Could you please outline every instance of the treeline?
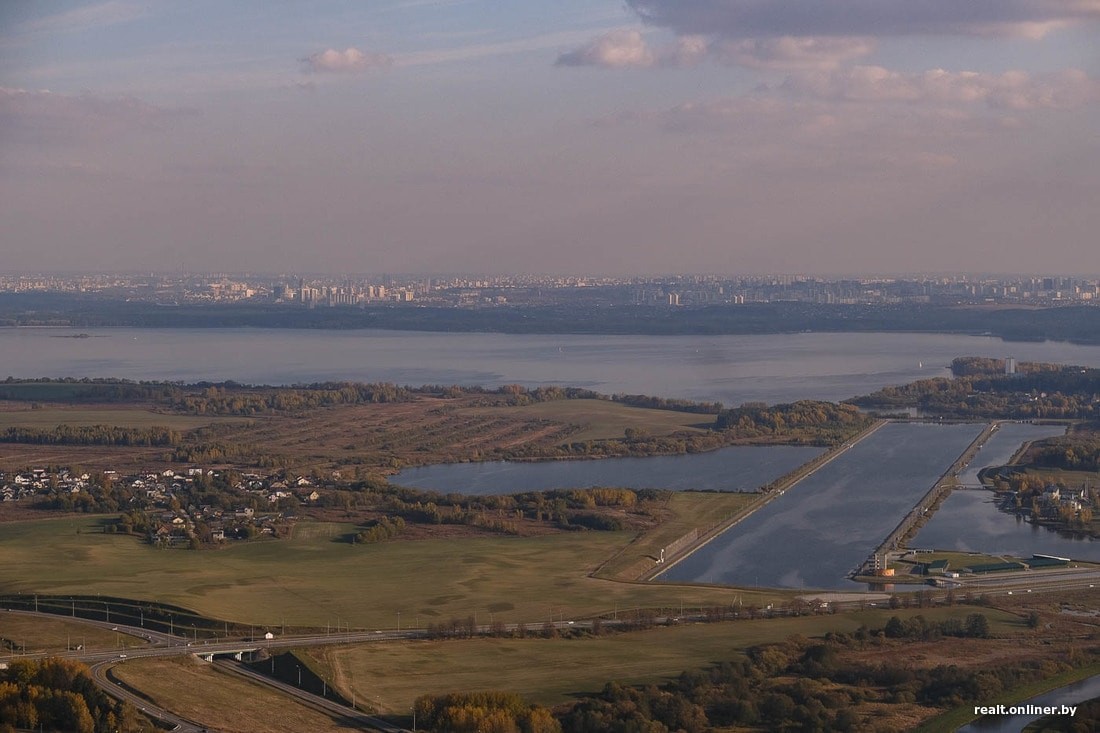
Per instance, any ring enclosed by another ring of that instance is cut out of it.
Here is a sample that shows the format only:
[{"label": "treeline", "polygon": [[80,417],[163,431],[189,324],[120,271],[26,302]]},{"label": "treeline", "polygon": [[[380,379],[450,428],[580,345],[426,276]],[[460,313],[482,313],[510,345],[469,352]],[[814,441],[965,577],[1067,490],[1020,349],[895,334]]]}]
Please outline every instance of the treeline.
[{"label": "treeline", "polygon": [[527,704],[519,695],[500,692],[482,692],[478,693],[454,693],[442,696],[422,696],[416,700],[415,707],[418,724],[425,730],[452,733],[561,733],[561,727],[548,708]]},{"label": "treeline", "polygon": [[[721,663],[707,670],[683,672],[677,680],[665,684],[630,687],[610,682],[600,694],[585,698],[558,715],[564,733],[667,733],[674,730],[695,733],[724,728],[802,731],[896,731],[890,720],[879,720],[884,705],[914,703],[928,707],[945,708],[989,700],[1008,689],[1036,681],[1096,659],[1096,650],[1083,651],[1062,662],[1038,661],[966,669],[948,664],[929,669],[913,668],[905,654],[886,655],[874,663],[846,660],[843,652],[850,647],[862,649],[869,645],[896,649],[884,629],[873,630],[863,627],[851,634],[828,634],[821,643],[795,637],[783,643],[754,647],[744,659]],[[931,630],[935,625],[910,621],[905,623]]]},{"label": "treeline", "polygon": [[372,544],[396,537],[405,529],[406,524],[404,519],[399,516],[391,520],[388,516],[381,518],[355,535],[356,542],[363,544]]},{"label": "treeline", "polygon": [[703,414],[719,414],[724,406],[721,402],[699,402],[687,400],[662,398],[644,395],[633,395],[618,393],[611,397],[611,400],[634,407],[679,411]]},{"label": "treeline", "polygon": [[65,324],[78,328],[119,327],[172,328],[239,328],[386,329],[449,332],[644,334],[661,335],[701,334],[705,335],[816,332],[928,332],[978,334],[990,333],[1006,339],[1027,341],[1064,340],[1097,343],[1100,332],[1100,309],[1090,306],[1066,306],[1047,308],[1008,308],[989,310],[956,307],[952,304],[820,304],[789,302],[758,303],[682,308],[620,305],[612,308],[596,303],[535,306],[502,306],[484,309],[425,306],[380,306],[306,309],[295,306],[247,303],[223,304],[184,304],[169,309],[145,303],[59,293],[0,294],[0,322]]},{"label": "treeline", "polygon": [[740,407],[721,411],[715,422],[716,430],[742,438],[793,438],[798,442],[829,445],[841,442],[870,425],[873,419],[851,405],[809,400],[804,400],[793,403],[770,406],[764,403],[746,403]]},{"label": "treeline", "polygon": [[181,436],[179,432],[166,427],[133,428],[105,425],[84,426],[60,425],[54,428],[9,427],[0,431],[0,443],[11,443],[44,445],[149,446],[174,446],[180,444]]},{"label": "treeline", "polygon": [[[950,368],[954,376],[985,376],[996,377],[1005,375],[1006,360],[984,357],[966,356],[953,359]],[[1065,368],[1061,365],[1049,363],[1035,362],[1017,362],[1016,367],[1017,375],[1034,374],[1044,372],[1058,372]]]},{"label": "treeline", "polygon": [[521,406],[534,403],[578,399],[607,400],[635,407],[717,415],[722,404],[618,393],[610,396],[583,388],[550,385],[530,388],[514,384],[493,388],[477,386],[444,385],[400,386],[390,383],[325,382],[292,385],[287,387],[246,385],[231,381],[194,383],[136,382],[127,380],[94,378],[36,379],[31,380],[9,377],[0,383],[0,399],[21,401],[79,403],[149,403],[187,414],[245,416],[275,413],[292,413],[339,405],[371,404],[408,401],[417,395],[436,395],[452,398],[475,395],[497,398],[486,404]]},{"label": "treeline", "polygon": [[75,661],[50,658],[43,660],[17,660],[10,662],[8,668],[0,671],[0,731],[29,730],[58,730],[73,733],[128,733],[145,729],[131,705],[114,700],[101,691],[92,678],[88,667]]},{"label": "treeline", "polygon": [[234,385],[209,386],[197,394],[181,394],[167,404],[173,409],[191,414],[245,416],[273,413],[292,413],[339,405],[371,404],[406,401],[412,398],[412,390],[392,384],[335,383],[283,388],[241,388]]},{"label": "treeline", "polygon": [[995,369],[997,360],[982,360],[969,357],[962,360],[957,368],[962,377],[920,380],[906,385],[886,387],[872,394],[847,400],[852,404],[875,409],[917,408],[926,414],[960,418],[1050,419],[1096,419],[1100,414],[1100,369],[1044,364],[1029,364],[1026,372],[1006,376]]},{"label": "treeline", "polygon": [[1027,455],[1027,460],[1033,465],[1045,468],[1054,468],[1072,471],[1082,471],[1093,472],[1100,471],[1100,433],[1091,431],[1043,440],[1033,444]]},{"label": "treeline", "polygon": [[884,628],[884,633],[887,638],[904,638],[926,640],[938,638],[943,636],[954,637],[988,638],[990,634],[990,627],[987,617],[979,612],[968,615],[965,621],[957,618],[950,618],[940,622],[929,622],[922,614],[903,620],[896,616],[890,618]]},{"label": "treeline", "polygon": [[444,494],[426,490],[381,484],[374,482],[358,491],[338,491],[321,498],[323,505],[342,506],[348,509],[368,507],[383,514],[391,524],[403,523],[392,535],[389,529],[374,529],[383,525],[381,520],[365,531],[376,531],[379,540],[394,536],[404,529],[404,522],[438,525],[450,524],[471,526],[508,534],[520,534],[522,521],[546,522],[567,530],[619,531],[626,526],[625,517],[632,513],[644,510],[643,502],[666,498],[667,492],[657,490],[634,490],[618,488],[598,488],[481,496],[458,494]]}]

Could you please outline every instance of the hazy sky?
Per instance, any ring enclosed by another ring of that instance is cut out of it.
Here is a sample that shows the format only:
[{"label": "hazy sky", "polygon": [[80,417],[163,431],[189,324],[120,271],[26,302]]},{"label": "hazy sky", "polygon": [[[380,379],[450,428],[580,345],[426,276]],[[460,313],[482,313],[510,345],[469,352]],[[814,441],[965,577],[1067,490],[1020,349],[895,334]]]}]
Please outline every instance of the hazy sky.
[{"label": "hazy sky", "polygon": [[1100,273],[1100,0],[325,0],[115,0],[87,2],[4,0],[0,4],[0,270],[109,270],[429,272],[715,273],[980,271]]}]

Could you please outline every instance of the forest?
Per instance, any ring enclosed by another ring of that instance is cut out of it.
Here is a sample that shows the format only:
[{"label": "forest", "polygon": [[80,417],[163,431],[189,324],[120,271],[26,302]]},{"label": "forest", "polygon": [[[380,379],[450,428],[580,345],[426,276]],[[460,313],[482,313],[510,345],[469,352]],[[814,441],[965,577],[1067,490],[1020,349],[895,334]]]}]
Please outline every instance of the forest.
[{"label": "forest", "polygon": [[[484,731],[591,733],[698,733],[727,728],[780,731],[894,731],[896,727],[882,712],[891,705],[920,706],[934,711],[991,699],[1006,690],[1094,662],[1099,654],[1095,648],[1084,649],[1059,661],[1026,661],[966,668],[946,664],[922,669],[906,661],[917,645],[948,635],[981,638],[989,634],[988,618],[976,611],[962,621],[931,622],[919,615],[903,621],[893,616],[882,629],[860,628],[851,633],[828,633],[823,640],[794,637],[784,642],[753,647],[743,658],[718,663],[708,669],[686,671],[667,683],[631,686],[609,681],[601,692],[549,710],[526,704],[521,698],[503,693],[457,694],[421,697],[415,702],[419,720],[428,730],[458,733]],[[879,649],[875,662],[858,660],[865,649]]]},{"label": "forest", "polygon": [[846,402],[864,408],[880,410],[916,408],[926,415],[951,418],[1012,419],[1022,420],[1045,419],[1095,420],[1100,414],[1100,369],[1044,364],[1022,363],[1016,374],[1006,375],[1001,361],[968,357],[954,360],[952,367],[955,377],[920,380],[906,385],[887,387],[869,395],[854,398]]},{"label": "forest", "polygon": [[42,660],[13,660],[7,669],[0,670],[0,733],[19,730],[60,730],[75,733],[128,733],[145,729],[133,707],[107,696],[95,683],[87,666],[78,662],[55,658]]}]

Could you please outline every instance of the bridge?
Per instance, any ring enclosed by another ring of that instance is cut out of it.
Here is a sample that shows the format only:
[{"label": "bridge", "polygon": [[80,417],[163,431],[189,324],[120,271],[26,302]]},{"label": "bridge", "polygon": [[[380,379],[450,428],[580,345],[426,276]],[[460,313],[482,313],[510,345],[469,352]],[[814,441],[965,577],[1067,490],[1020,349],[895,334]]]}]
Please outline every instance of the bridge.
[{"label": "bridge", "polygon": [[215,658],[232,656],[236,661],[245,661],[245,655],[252,655],[262,650],[258,645],[238,648],[218,648],[217,650],[205,651],[194,651],[195,655],[208,662],[213,662]]}]

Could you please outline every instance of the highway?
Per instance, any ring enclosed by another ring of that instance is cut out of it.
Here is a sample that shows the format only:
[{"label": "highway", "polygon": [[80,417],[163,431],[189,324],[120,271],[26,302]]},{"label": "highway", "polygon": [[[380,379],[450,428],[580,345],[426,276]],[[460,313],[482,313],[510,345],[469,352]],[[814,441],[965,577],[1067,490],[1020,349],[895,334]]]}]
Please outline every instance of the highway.
[{"label": "highway", "polygon": [[[175,715],[127,689],[110,675],[111,668],[133,659],[170,657],[193,654],[204,658],[262,649],[269,650],[414,639],[425,637],[425,630],[354,631],[286,636],[269,639],[194,640],[135,627],[44,613],[8,610],[6,613],[92,625],[144,640],[147,645],[110,650],[88,650],[30,654],[17,658],[67,657],[89,664],[95,682],[111,696],[128,702],[150,717],[163,721],[168,729],[182,733],[218,733],[214,728]],[[1100,570],[1092,568],[1063,568],[1053,570],[1000,573],[986,577],[968,578],[966,583],[954,589],[955,594],[1008,595],[1100,588]],[[339,704],[259,673],[237,662],[222,658],[213,662],[220,670],[272,688],[351,727],[388,733],[401,733],[405,730],[379,718]],[[856,610],[869,606],[886,607],[889,595],[871,601],[866,594],[823,593],[832,612]],[[897,589],[897,593],[925,592],[931,601],[945,601],[949,590],[915,585]],[[591,628],[591,621],[561,620],[551,623],[557,630]],[[655,624],[704,621],[704,616],[687,615],[654,619]],[[791,616],[792,608],[765,609],[763,616]],[[474,635],[489,634],[490,626],[475,626]],[[604,627],[622,625],[625,621],[604,620]],[[504,631],[514,631],[520,624],[507,624]],[[802,599],[811,600],[814,596],[807,593]]]},{"label": "highway", "polygon": [[[346,632],[282,637],[274,639],[209,641],[190,641],[186,638],[135,627],[45,613],[8,609],[5,613],[55,620],[60,620],[94,626],[145,640],[148,645],[109,650],[71,650],[60,653],[38,653],[17,657],[35,659],[50,656],[80,660],[90,667],[93,679],[108,695],[131,704],[148,716],[162,721],[168,729],[182,733],[217,733],[216,729],[181,717],[152,703],[111,678],[110,669],[133,659],[170,657],[191,654],[202,656],[265,649],[277,649],[415,638],[423,633],[417,630],[402,631]],[[251,682],[265,685],[331,716],[354,729],[400,733],[404,730],[381,719],[341,705],[253,671],[243,665],[227,661],[217,663],[219,669],[244,677]]]}]

